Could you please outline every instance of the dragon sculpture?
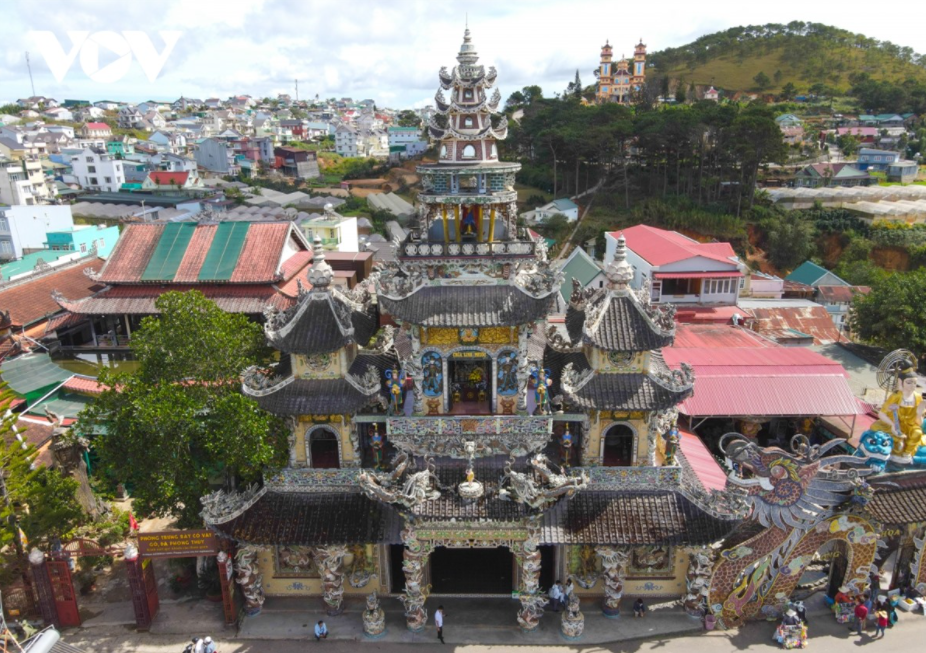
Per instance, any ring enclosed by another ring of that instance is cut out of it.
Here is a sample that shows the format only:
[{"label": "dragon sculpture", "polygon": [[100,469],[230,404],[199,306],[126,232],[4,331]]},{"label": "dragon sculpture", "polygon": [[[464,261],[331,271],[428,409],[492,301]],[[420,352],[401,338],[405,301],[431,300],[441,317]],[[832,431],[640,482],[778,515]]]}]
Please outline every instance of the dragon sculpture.
[{"label": "dragon sculpture", "polygon": [[406,452],[396,456],[391,473],[380,473],[370,470],[361,471],[358,478],[361,489],[370,498],[397,505],[409,510],[413,510],[425,502],[438,499],[441,495],[433,461],[429,458],[423,471],[411,472],[411,463]]},{"label": "dragon sculpture", "polygon": [[877,537],[875,529],[857,509],[871,495],[863,477],[873,472],[860,457],[844,455],[823,455],[842,444],[843,440],[833,440],[821,446],[810,446],[805,436],[797,435],[792,441],[793,454],[776,447],[763,448],[736,432],[721,438],[720,446],[732,471],[727,480],[727,491],[738,491],[751,510],[748,518],[764,527],[759,534],[734,547],[721,552],[710,584],[709,607],[723,627],[736,626],[751,618],[778,618],[808,563],[821,546],[833,540],[845,541],[848,551],[848,565],[844,584],[860,591],[867,584],[869,569],[876,553]]},{"label": "dragon sculpture", "polygon": [[530,471],[526,473],[518,472],[513,469],[513,460],[506,461],[505,472],[499,487],[498,496],[504,500],[509,500],[524,504],[535,510],[540,510],[556,502],[564,497],[573,497],[578,491],[586,489],[589,479],[587,472],[583,471],[577,476],[566,475],[556,468],[543,453],[538,453],[529,459]]}]

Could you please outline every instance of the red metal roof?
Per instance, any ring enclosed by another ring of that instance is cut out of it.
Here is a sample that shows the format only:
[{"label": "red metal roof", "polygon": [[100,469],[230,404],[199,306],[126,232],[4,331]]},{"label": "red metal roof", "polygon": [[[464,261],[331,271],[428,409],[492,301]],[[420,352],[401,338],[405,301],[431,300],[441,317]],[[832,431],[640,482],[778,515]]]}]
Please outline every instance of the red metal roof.
[{"label": "red metal roof", "polygon": [[683,402],[680,407],[681,412],[690,416],[749,416],[784,417],[859,414],[859,408],[845,378],[839,375],[828,374],[796,375],[766,375],[764,371],[761,375],[749,374],[710,376],[696,376],[694,395]]},{"label": "red metal roof", "polygon": [[189,171],[174,172],[166,171],[153,171],[149,173],[148,178],[153,182],[159,185],[168,186],[172,185],[177,186],[183,186],[186,182],[190,173]]},{"label": "red metal roof", "polygon": [[6,288],[0,290],[0,308],[9,312],[13,326],[20,327],[38,322],[47,317],[60,312],[60,308],[50,295],[57,289],[66,296],[80,299],[88,296],[102,289],[103,285],[91,279],[83,272],[94,268],[98,269],[104,260],[97,258],[93,258],[52,272],[14,282]]},{"label": "red metal roof", "polygon": [[681,234],[644,225],[637,225],[619,232],[611,232],[612,236],[617,239],[622,232],[628,248],[654,266],[659,266],[686,260],[696,257],[703,257],[734,266],[736,264],[730,259],[736,255],[730,243],[699,243]]},{"label": "red metal roof", "polygon": [[[735,348],[774,347],[777,345],[747,329],[736,327],[731,324],[724,325],[714,324],[678,324],[673,348]],[[664,349],[664,354],[670,349]]]},{"label": "red metal roof", "polygon": [[682,361],[694,366],[697,380],[706,375],[714,375],[745,374],[782,375],[831,374],[844,377],[848,376],[841,364],[809,349],[780,347],[722,348],[689,348],[671,347],[663,350],[664,359],[670,367],[677,367]]},{"label": "red metal roof", "polygon": [[698,436],[679,428],[679,447],[684,457],[706,490],[721,490],[726,487],[727,475],[719,464]]},{"label": "red metal roof", "polygon": [[165,225],[151,224],[132,224],[125,227],[101,272],[101,281],[108,283],[130,282],[139,280],[145,269],[163,231]]},{"label": "red metal roof", "polygon": [[291,223],[287,222],[279,223],[253,223],[249,227],[244,244],[238,259],[238,262],[229,281],[241,283],[258,282],[274,279],[283,254],[285,242],[289,234]]},{"label": "red metal roof", "polygon": [[108,124],[100,122],[89,122],[85,124],[85,129],[100,130],[111,130]]},{"label": "red metal roof", "polygon": [[823,299],[828,303],[836,303],[840,302],[847,303],[851,302],[856,294],[862,294],[866,295],[870,293],[871,288],[867,286],[851,286],[829,285],[817,286],[817,290]]},{"label": "red metal roof", "polygon": [[707,279],[714,278],[718,278],[741,277],[745,275],[738,271],[705,271],[703,272],[654,272],[653,277],[660,279],[674,279],[703,278]]}]

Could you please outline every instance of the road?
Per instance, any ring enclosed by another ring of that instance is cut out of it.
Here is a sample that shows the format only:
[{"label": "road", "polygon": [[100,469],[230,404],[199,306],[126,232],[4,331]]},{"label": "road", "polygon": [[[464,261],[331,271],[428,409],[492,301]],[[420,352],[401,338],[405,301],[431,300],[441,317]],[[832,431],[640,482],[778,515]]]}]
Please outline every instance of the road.
[{"label": "road", "polygon": [[[779,648],[771,640],[773,624],[755,623],[738,630],[674,638],[655,638],[597,646],[583,645],[581,641],[567,645],[563,640],[553,641],[543,649],[552,653],[593,653],[607,651],[618,653],[646,653],[650,652],[719,653],[750,651],[771,651]],[[525,641],[525,646],[494,646],[454,644],[452,630],[448,630],[446,647],[430,640],[430,633],[422,634],[421,645],[376,642],[328,641],[318,645],[310,639],[261,641],[216,637],[220,653],[303,653],[309,646],[321,646],[333,653],[357,653],[359,648],[380,653],[406,653],[410,650],[438,649],[466,653],[526,653],[538,643]],[[859,646],[874,645],[879,648],[919,650],[926,639],[926,616],[901,614],[901,620],[895,628],[889,629],[883,641],[873,640],[869,633],[860,638],[849,633],[846,627],[838,624],[828,615],[810,618],[810,649],[828,653],[842,653],[857,652]],[[178,636],[159,637],[118,628],[110,629],[97,628],[73,631],[65,635],[64,641],[79,647],[89,653],[180,653],[188,640]],[[620,629],[620,620],[614,625]]]}]

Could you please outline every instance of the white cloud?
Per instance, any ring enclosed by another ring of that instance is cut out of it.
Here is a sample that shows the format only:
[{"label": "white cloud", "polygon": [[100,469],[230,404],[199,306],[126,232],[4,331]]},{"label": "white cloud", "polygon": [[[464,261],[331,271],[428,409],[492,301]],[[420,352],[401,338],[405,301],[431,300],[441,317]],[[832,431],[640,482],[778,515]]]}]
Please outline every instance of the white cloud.
[{"label": "white cloud", "polygon": [[[821,22],[903,45],[922,44],[918,21],[901,21],[891,12],[856,11],[850,3],[828,0],[795,7],[793,16],[779,3],[745,3],[731,0],[673,1],[626,6],[603,0],[509,0],[504,3],[476,0],[436,3],[417,0],[384,3],[379,0],[314,0],[309,3],[299,0],[164,0],[155,13],[149,4],[119,0],[45,0],[40,3],[10,3],[0,27],[2,96],[19,97],[31,94],[22,52],[30,48],[38,94],[91,99],[106,98],[133,100],[246,93],[257,96],[293,89],[293,79],[299,78],[300,96],[371,98],[400,107],[432,102],[439,67],[454,65],[466,14],[483,64],[497,66],[503,96],[527,84],[539,84],[548,95],[565,88],[578,68],[584,82],[590,84],[601,46],[607,38],[619,54],[629,54],[641,36],[652,51],[684,44],[703,34],[732,26],[801,20]],[[184,32],[155,83],[148,83],[136,61],[119,84],[97,85],[76,64],[60,84],[54,81],[42,57],[24,35],[31,30],[52,30],[66,43],[65,31],[180,30]]]}]

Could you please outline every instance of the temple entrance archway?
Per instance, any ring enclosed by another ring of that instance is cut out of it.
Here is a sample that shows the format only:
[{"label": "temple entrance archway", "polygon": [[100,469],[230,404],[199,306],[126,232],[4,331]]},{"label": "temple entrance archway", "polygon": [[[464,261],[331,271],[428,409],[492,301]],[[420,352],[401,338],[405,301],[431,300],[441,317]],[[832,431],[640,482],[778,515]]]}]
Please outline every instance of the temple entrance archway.
[{"label": "temple entrance archway", "polygon": [[632,428],[625,424],[615,424],[607,430],[603,441],[602,462],[603,466],[632,466],[635,433]]},{"label": "temple entrance archway", "polygon": [[510,549],[506,547],[484,548],[457,548],[437,547],[430,556],[430,573],[432,593],[451,595],[461,594],[474,595],[510,595],[514,588],[515,572],[515,559]]},{"label": "temple entrance archway", "polygon": [[309,441],[308,443],[309,463],[311,468],[318,469],[336,469],[340,467],[340,463],[338,439],[337,435],[330,429],[325,427],[315,429],[308,434]]},{"label": "temple entrance archway", "polygon": [[474,415],[491,413],[492,373],[492,361],[485,352],[478,350],[464,350],[452,354],[448,359],[448,366],[450,401],[450,412],[456,414],[469,414]]}]

